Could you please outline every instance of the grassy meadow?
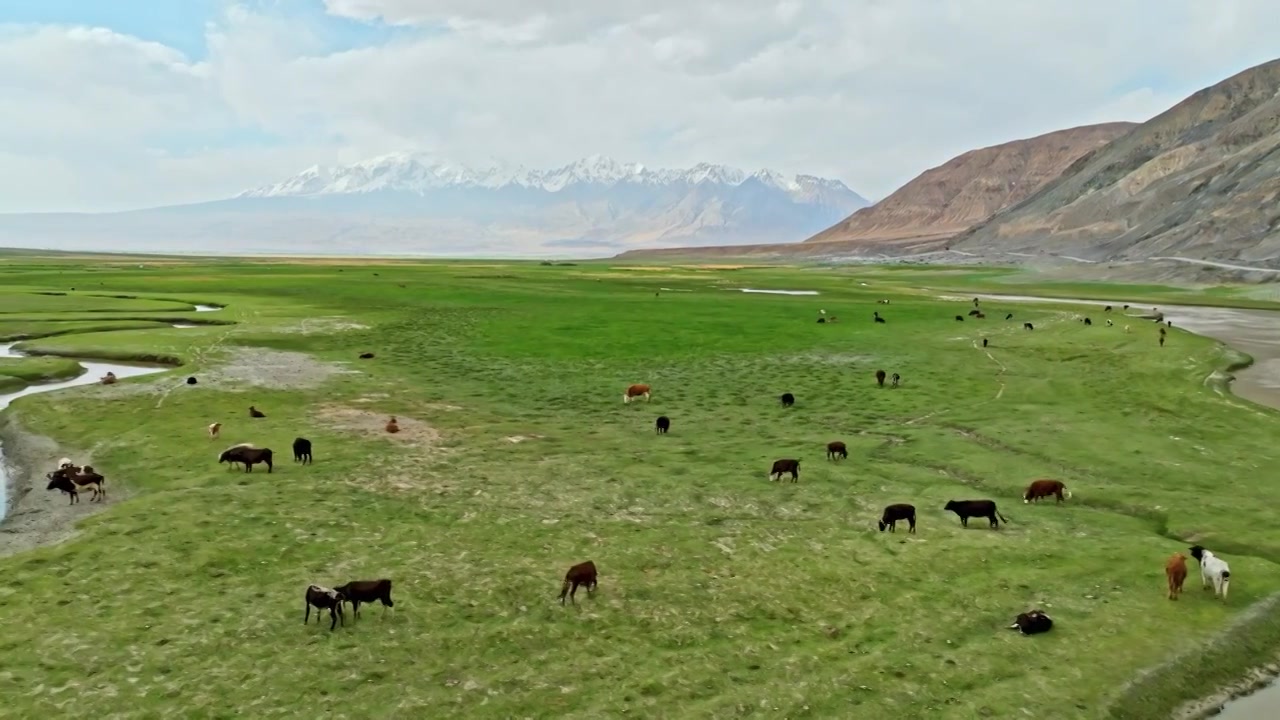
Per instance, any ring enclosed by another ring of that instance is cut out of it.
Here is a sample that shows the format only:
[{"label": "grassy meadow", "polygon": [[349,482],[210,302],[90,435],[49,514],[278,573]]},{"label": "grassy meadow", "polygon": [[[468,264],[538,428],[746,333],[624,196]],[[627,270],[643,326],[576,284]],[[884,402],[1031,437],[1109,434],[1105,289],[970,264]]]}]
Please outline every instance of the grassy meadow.
[{"label": "grassy meadow", "polygon": [[[1001,290],[1003,275],[978,270],[632,267],[605,264],[248,262],[91,263],[16,257],[0,261],[0,338],[26,337],[24,350],[76,357],[173,359],[186,365],[167,373],[17,400],[9,411],[16,428],[53,438],[74,458],[89,457],[119,493],[96,515],[88,502],[56,510],[85,516],[73,540],[1,558],[0,717],[463,717],[699,717],[1166,718],[1174,705],[1212,691],[1280,648],[1280,616],[1248,610],[1280,590],[1280,486],[1273,481],[1280,413],[1214,394],[1203,378],[1239,359],[1214,342],[1173,328],[1163,351],[1152,326],[1134,320],[1134,333],[1078,322],[1079,306],[983,302],[986,320],[953,321],[973,306],[923,289]],[[336,631],[301,623],[306,584],[392,577],[395,612],[368,605]],[[1231,601],[1223,605],[1201,590],[1194,562],[1182,601],[1165,599],[1163,561],[1198,540],[1232,563]],[[244,440],[276,450],[276,471],[233,472],[215,462],[217,450]],[[589,558],[600,568],[598,593],[563,608],[555,601],[565,569]],[[996,531],[941,511],[948,499],[994,498],[1010,522]],[[1062,478],[1075,495],[1065,504],[1022,505],[1020,491],[1038,477]],[[1170,288],[1041,288],[1055,294],[1195,300]],[[898,501],[917,505],[918,534],[876,532],[880,509]],[[1055,617],[1054,632],[1028,638],[1006,628],[1017,613],[1038,605]],[[799,483],[767,481],[772,459],[801,458]],[[292,464],[289,446],[298,434],[314,441],[314,466]],[[653,385],[652,403],[622,404],[621,392],[634,381]],[[745,294],[740,287],[820,291],[819,297]],[[840,438],[850,446],[848,461],[827,462],[824,444]],[[878,368],[904,377],[899,389],[875,386]],[[186,319],[235,323],[176,330],[165,323]],[[391,437],[379,429],[394,414],[406,431]],[[216,313],[190,313],[192,302],[226,305]],[[653,432],[658,414],[673,419],[669,436]],[[204,426],[221,420],[224,437],[211,443]],[[819,307],[840,322],[816,324]]]}]

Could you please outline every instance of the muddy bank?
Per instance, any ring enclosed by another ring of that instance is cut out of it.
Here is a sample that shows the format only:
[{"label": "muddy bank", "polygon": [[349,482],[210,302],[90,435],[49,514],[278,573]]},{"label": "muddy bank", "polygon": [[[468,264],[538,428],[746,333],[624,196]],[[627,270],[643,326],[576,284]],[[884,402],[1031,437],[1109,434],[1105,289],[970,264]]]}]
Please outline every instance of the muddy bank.
[{"label": "muddy bank", "polygon": [[[67,497],[61,492],[45,492],[44,472],[55,466],[59,458],[65,456],[74,457],[77,462],[93,464],[88,454],[67,452],[50,438],[27,432],[12,412],[0,417],[0,441],[5,451],[0,463],[5,463],[11,491],[8,506],[9,511],[0,524],[0,558],[45,545],[60,543],[74,536],[76,522],[108,506],[109,502],[88,502],[88,494],[75,505],[70,505]],[[124,488],[112,483],[109,490],[111,502],[125,498]]]}]

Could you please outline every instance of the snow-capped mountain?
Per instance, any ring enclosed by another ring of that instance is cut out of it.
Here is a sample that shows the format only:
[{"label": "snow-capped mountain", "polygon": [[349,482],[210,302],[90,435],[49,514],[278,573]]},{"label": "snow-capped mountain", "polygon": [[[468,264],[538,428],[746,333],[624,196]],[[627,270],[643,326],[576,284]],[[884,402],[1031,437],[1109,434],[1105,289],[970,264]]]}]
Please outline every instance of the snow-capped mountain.
[{"label": "snow-capped mountain", "polygon": [[79,250],[121,242],[166,251],[260,253],[491,256],[601,256],[631,249],[676,246],[798,242],[830,226],[869,203],[838,180],[760,170],[750,174],[736,168],[704,163],[685,169],[660,169],[594,155],[552,170],[530,169],[500,162],[474,168],[420,153],[395,153],[340,167],[313,167],[283,181],[246,190],[227,200],[122,213],[86,215],[12,216],[0,225],[0,244],[44,238],[45,246]]}]

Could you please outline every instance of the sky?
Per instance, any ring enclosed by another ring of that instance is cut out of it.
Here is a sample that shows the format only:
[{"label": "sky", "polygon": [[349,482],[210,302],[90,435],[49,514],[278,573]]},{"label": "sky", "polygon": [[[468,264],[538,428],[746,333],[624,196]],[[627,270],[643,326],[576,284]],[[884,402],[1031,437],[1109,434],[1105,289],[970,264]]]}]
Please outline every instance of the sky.
[{"label": "sky", "polygon": [[312,165],[343,164],[390,152],[423,151],[460,163],[483,164],[494,158],[544,169],[596,153],[656,167],[686,167],[702,161],[839,178],[866,198],[879,199],[924,170],[967,150],[1082,124],[1151,118],[1195,91],[1280,54],[1280,13],[1266,0],[599,0],[0,0],[0,212],[106,211],[211,200],[284,179]]}]

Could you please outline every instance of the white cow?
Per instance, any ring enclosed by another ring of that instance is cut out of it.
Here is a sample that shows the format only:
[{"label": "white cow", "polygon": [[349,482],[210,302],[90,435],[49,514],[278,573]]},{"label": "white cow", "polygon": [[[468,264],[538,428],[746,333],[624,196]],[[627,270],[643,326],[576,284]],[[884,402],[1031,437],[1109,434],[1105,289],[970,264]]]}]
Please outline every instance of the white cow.
[{"label": "white cow", "polygon": [[1196,544],[1189,549],[1190,553],[1200,565],[1203,587],[1207,589],[1212,584],[1215,594],[1225,602],[1227,598],[1230,576],[1230,572],[1228,564],[1216,556],[1210,551]]}]

